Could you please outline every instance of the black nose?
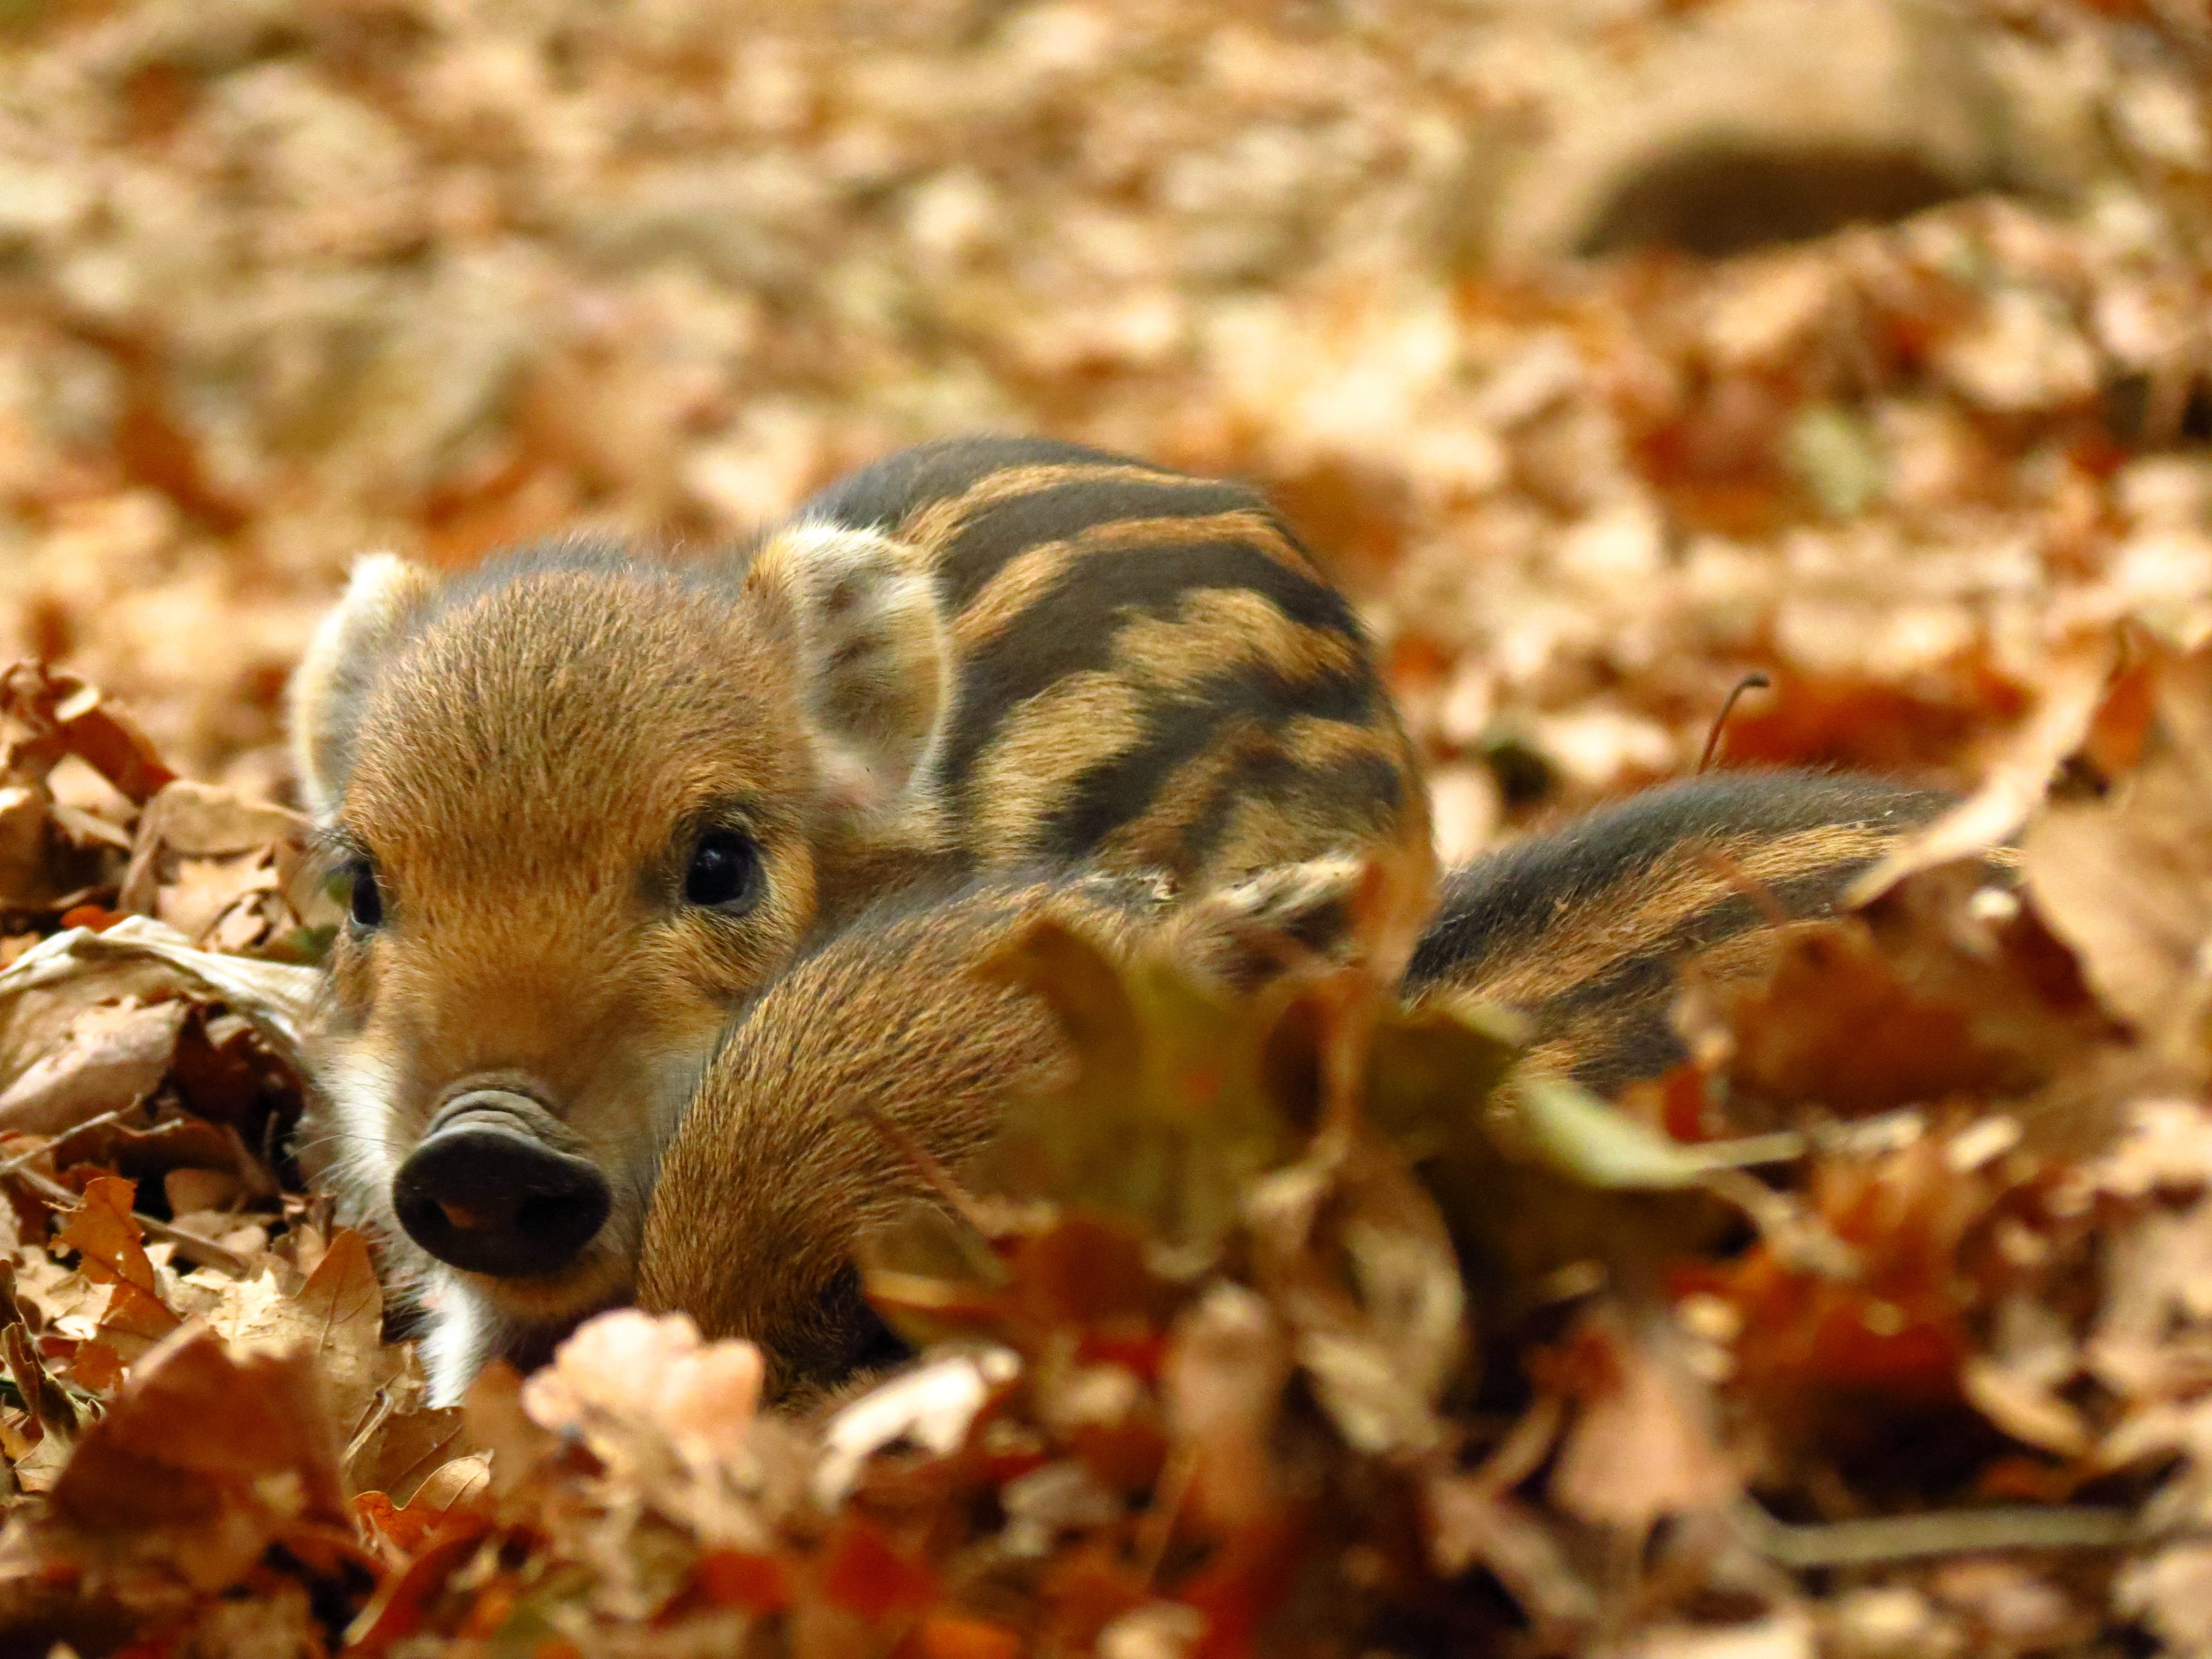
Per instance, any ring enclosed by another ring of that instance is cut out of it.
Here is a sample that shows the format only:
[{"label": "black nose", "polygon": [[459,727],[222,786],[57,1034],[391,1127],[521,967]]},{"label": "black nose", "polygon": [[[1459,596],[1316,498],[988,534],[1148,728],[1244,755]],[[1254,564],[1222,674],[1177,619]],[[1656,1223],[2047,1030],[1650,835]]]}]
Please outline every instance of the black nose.
[{"label": "black nose", "polygon": [[608,1183],[591,1162],[553,1149],[530,1131],[514,1107],[538,1111],[531,1102],[486,1090],[454,1101],[394,1176],[392,1193],[396,1214],[410,1237],[434,1256],[464,1270],[504,1277],[544,1276],[565,1268],[599,1231],[611,1207]]}]

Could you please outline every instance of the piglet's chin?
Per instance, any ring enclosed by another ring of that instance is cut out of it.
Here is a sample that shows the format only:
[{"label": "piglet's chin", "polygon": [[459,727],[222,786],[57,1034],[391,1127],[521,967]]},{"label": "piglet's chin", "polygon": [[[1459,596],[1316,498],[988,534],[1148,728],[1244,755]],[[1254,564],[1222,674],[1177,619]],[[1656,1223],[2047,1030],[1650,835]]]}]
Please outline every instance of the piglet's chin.
[{"label": "piglet's chin", "polygon": [[591,1316],[630,1301],[629,1274],[611,1259],[599,1272],[558,1284],[524,1284],[456,1273],[442,1275],[424,1297],[428,1317],[419,1340],[419,1352],[429,1384],[432,1406],[458,1406],[485,1365],[498,1358],[526,1374],[547,1362],[557,1345]]}]

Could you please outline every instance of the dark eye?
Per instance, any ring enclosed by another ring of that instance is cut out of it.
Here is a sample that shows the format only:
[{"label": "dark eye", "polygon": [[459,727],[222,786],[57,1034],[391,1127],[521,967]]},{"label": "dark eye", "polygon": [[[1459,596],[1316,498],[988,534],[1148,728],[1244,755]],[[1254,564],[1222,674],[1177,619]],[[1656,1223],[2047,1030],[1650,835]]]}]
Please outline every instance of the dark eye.
[{"label": "dark eye", "polygon": [[380,926],[383,920],[383,901],[374,868],[364,861],[352,865],[349,873],[349,910],[352,921],[362,929],[372,929]]},{"label": "dark eye", "polygon": [[760,864],[757,848],[750,838],[736,830],[715,830],[703,834],[695,848],[685,874],[684,892],[686,901],[696,905],[728,909],[747,908],[756,899],[760,884]]}]

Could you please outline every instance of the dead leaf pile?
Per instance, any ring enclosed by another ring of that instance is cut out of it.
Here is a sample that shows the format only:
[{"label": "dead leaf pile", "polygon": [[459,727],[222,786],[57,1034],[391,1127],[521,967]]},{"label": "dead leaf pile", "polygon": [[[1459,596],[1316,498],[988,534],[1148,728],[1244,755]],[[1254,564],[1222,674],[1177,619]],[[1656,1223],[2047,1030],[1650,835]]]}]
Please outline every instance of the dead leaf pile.
[{"label": "dead leaf pile", "polygon": [[[0,1648],[122,1655],[881,1653],[908,1659],[1627,1651],[1693,1659],[2212,1651],[2212,47],[2179,0],[1382,0],[1355,9],[1081,0],[785,5],[583,0],[8,0],[0,5]],[[1860,764],[1959,786],[1966,804],[1863,882],[1851,917],[1787,933],[1765,972],[1684,987],[1689,1065],[1613,1103],[1512,1069],[1512,1030],[1473,1009],[1400,1012],[1357,970],[1312,966],[1245,1001],[1040,933],[1013,963],[1054,1000],[1086,1057],[1067,1094],[1026,1104],[969,1230],[917,1223],[880,1241],[872,1291],[926,1358],[810,1419],[759,1411],[757,1356],[634,1314],[591,1327],[536,1377],[491,1376],[462,1412],[429,1412],[409,1351],[385,1344],[372,1242],[335,1232],[308,1184],[322,1148],[298,1133],[318,957],[331,925],[279,741],[283,678],[353,554],[386,546],[445,565],[574,525],[704,547],[741,538],[836,474],[905,441],[981,428],[1041,431],[1260,481],[1358,597],[1431,775],[1447,856],[1693,764],[1730,688],[1761,672],[1718,737],[1720,763]]]},{"label": "dead leaf pile", "polygon": [[[1694,1058],[1613,1105],[1514,1066],[1514,1024],[1472,1006],[1399,1006],[1370,969],[1396,924],[1386,880],[1360,890],[1352,966],[1310,960],[1244,996],[1151,957],[1127,964],[1066,924],[1037,923],[1000,960],[1057,1012],[1079,1054],[1071,1077],[1018,1107],[981,1190],[889,1227],[868,1248],[871,1298],[923,1357],[880,1384],[799,1416],[761,1412],[761,1357],[744,1342],[704,1342],[683,1316],[603,1315],[527,1380],[495,1367],[460,1411],[428,1412],[409,1349],[381,1342],[383,1303],[365,1241],[328,1232],[289,1166],[258,1164],[179,1058],[112,1121],[17,1138],[0,1439],[16,1492],[0,1544],[0,1610],[9,1629],[92,1651],[225,1652],[249,1607],[288,1652],[1163,1654],[1580,1651],[1628,1637],[1679,1653],[2090,1652],[2138,1639],[2185,1650],[2204,1640],[2212,1494],[2212,1049],[2166,894],[2212,823],[2212,797],[2177,781],[2212,699],[2208,658],[2141,636],[2096,701],[2027,827],[2024,864],[1922,858],[1854,916],[1784,931],[1765,971],[1686,988],[1679,1014]],[[99,987],[161,983],[195,1020],[226,1002],[278,1070],[294,1060],[308,969],[196,951],[148,921],[55,936],[0,977],[78,1022]],[[225,1126],[235,1187],[198,1212],[175,1202],[213,1170],[148,1158],[150,1142]],[[2138,1003],[2106,991],[2157,966],[2165,994]]]}]

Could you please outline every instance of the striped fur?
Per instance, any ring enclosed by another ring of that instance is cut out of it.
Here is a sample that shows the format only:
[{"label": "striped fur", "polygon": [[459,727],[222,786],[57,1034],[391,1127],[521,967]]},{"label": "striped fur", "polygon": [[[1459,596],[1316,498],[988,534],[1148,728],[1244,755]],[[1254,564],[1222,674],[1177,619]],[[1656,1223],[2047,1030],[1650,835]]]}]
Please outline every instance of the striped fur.
[{"label": "striped fur", "polygon": [[1850,879],[1951,803],[1945,794],[1843,775],[1729,772],[1655,791],[1448,873],[1438,915],[1415,951],[1406,981],[1410,996],[1465,993],[1523,1012],[1536,1027],[1532,1061],[1601,1090],[1662,1072],[1683,1056],[1668,1017],[1682,970],[1692,963],[1706,980],[1725,980],[1764,964],[1765,925],[1776,912],[1795,920],[1826,915]]},{"label": "striped fur", "polygon": [[[1426,793],[1355,616],[1254,491],[1044,441],[975,439],[912,449],[854,475],[732,557],[677,567],[614,546],[567,543],[520,551],[450,581],[390,556],[367,560],[295,679],[294,737],[303,786],[356,890],[373,882],[375,919],[345,928],[334,948],[316,1136],[329,1184],[439,1306],[428,1349],[439,1395],[450,1399],[487,1353],[515,1352],[623,1289],[659,1152],[726,1023],[813,939],[904,883],[1078,866],[1158,876],[1188,896],[1285,862],[1384,851],[1427,860]],[[567,1270],[503,1278],[447,1270],[403,1237],[391,1195],[393,1176],[454,1103],[488,1089],[529,1108],[517,1132],[594,1167],[613,1193],[608,1218]],[[745,903],[691,904],[685,871],[708,838],[742,845],[759,878]]]},{"label": "striped fur", "polygon": [[[884,1335],[861,1299],[850,1258],[857,1238],[900,1204],[929,1194],[874,1125],[888,1120],[956,1172],[985,1146],[1009,1096],[1066,1064],[1064,1041],[1038,1004],[971,971],[1021,923],[1042,912],[1071,916],[1124,950],[1161,940],[1162,916],[1088,888],[987,884],[944,899],[908,898],[869,913],[810,955],[761,999],[717,1056],[670,1148],[647,1214],[636,1284],[646,1306],[689,1311],[711,1335],[745,1334],[763,1344],[781,1386],[804,1390],[829,1383],[874,1352]],[[1531,1062],[1605,1089],[1662,1072],[1682,1054],[1668,1018],[1681,969],[1723,976],[1752,971],[1768,954],[1774,919],[1823,915],[1851,877],[1947,803],[1945,797],[1868,780],[1788,772],[1726,775],[1660,789],[1453,872],[1406,980],[1410,1000],[1466,994],[1523,1010],[1538,1031]],[[1231,982],[1249,984],[1269,956],[1249,950],[1236,919],[1258,914],[1314,947],[1342,927],[1357,866],[1316,861],[1310,880],[1261,882],[1169,914],[1176,955]]]},{"label": "striped fur", "polygon": [[1153,869],[1202,885],[1335,849],[1426,843],[1426,808],[1414,761],[1355,616],[1292,533],[1254,491],[1044,440],[965,440],[911,449],[858,473],[802,508],[789,535],[817,535],[823,525],[889,538],[935,583],[951,647],[951,702],[914,787],[929,799],[934,844],[971,869],[1096,858],[1112,867]]}]

